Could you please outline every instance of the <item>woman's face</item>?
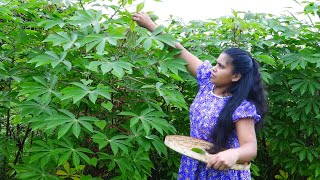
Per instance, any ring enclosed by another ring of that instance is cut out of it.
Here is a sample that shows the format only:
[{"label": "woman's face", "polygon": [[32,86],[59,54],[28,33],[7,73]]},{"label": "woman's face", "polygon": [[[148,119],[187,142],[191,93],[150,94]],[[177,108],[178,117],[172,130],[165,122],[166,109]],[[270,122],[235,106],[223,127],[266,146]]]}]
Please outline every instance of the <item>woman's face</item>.
[{"label": "woman's face", "polygon": [[212,69],[211,81],[215,84],[216,87],[227,87],[231,85],[235,80],[235,75],[231,72],[233,72],[233,65],[231,64],[231,60],[229,56],[225,53],[221,53],[217,60],[216,59],[216,64]]}]

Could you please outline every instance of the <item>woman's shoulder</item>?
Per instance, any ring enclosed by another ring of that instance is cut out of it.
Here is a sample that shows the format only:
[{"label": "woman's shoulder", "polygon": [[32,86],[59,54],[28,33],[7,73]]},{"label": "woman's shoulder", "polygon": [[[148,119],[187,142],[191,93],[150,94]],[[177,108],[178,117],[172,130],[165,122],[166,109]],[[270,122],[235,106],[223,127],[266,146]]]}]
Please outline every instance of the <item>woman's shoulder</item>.
[{"label": "woman's shoulder", "polygon": [[233,118],[234,122],[238,120],[238,119],[247,118],[253,118],[255,121],[256,122],[260,120],[261,118],[261,117],[257,112],[256,105],[255,107],[254,103],[248,100],[244,100],[238,107],[235,111],[233,115]]},{"label": "woman's shoulder", "polygon": [[203,88],[203,86],[204,86],[211,82],[210,80],[211,74],[212,65],[211,64],[209,60],[205,60],[198,68],[197,70],[196,77],[199,87],[199,89]]},{"label": "woman's shoulder", "polygon": [[212,67],[212,66],[209,60],[206,60],[198,67],[197,72],[197,79],[200,79],[209,78],[207,77],[211,75],[210,70]]}]

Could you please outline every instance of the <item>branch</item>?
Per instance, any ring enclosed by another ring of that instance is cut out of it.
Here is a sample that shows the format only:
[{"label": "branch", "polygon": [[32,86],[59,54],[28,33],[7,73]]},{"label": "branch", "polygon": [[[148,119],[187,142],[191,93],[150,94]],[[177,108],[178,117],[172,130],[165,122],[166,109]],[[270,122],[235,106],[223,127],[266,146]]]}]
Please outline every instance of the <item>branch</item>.
[{"label": "branch", "polygon": [[79,0],[80,6],[81,6],[84,11],[85,9],[83,5],[82,0]]},{"label": "branch", "polygon": [[125,0],[122,0],[120,5],[118,9],[115,11],[113,15],[112,14],[110,18],[109,19],[109,20],[113,19],[113,18],[118,12],[121,7],[122,5],[123,7],[124,1]]},{"label": "branch", "polygon": [[21,153],[23,152],[24,145],[27,138],[31,130],[30,126],[31,124],[30,122],[26,131],[25,136],[24,136],[22,141],[18,143],[18,148],[19,148],[14,161],[14,165],[16,165],[16,163],[17,163]]},{"label": "branch", "polygon": [[10,131],[10,109],[8,109],[7,111],[7,115],[6,122],[7,120],[6,127],[6,137],[8,138],[10,134],[9,135]]}]

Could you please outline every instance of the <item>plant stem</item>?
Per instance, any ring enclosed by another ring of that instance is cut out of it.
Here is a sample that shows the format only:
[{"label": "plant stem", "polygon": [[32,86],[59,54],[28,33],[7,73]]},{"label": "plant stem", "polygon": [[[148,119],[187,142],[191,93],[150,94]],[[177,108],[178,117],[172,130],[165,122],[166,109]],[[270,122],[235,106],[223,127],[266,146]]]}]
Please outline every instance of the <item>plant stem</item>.
[{"label": "plant stem", "polygon": [[7,120],[6,127],[6,136],[8,139],[10,135],[11,137],[10,130],[10,109],[8,109],[7,111],[7,115],[6,122]]},{"label": "plant stem", "polygon": [[17,163],[20,156],[20,154],[22,154],[25,142],[31,130],[30,125],[32,124],[29,124],[25,134],[25,136],[24,136],[22,141],[18,143],[18,148],[19,148],[14,161],[14,165],[16,165],[16,163]]}]

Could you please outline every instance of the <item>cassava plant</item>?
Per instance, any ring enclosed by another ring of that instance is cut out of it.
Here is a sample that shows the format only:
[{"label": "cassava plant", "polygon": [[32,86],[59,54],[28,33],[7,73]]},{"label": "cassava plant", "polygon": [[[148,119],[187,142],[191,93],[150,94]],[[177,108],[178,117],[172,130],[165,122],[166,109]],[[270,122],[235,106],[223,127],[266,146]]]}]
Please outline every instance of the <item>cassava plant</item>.
[{"label": "cassava plant", "polygon": [[[255,179],[285,178],[290,179],[319,179],[320,167],[319,156],[320,146],[319,141],[320,127],[319,102],[320,76],[319,21],[313,19],[320,13],[319,4],[306,1],[304,15],[313,21],[303,22],[296,18],[294,14],[287,16],[276,16],[269,14],[256,14],[248,12],[233,12],[233,16],[201,21],[193,21],[184,26],[178,19],[171,19],[166,27],[160,26],[153,34],[137,26],[131,19],[132,13],[142,11],[145,4],[130,0],[111,1],[101,4],[88,0],[78,1],[8,0],[0,2],[0,103],[0,178],[9,179],[176,179],[179,165],[180,155],[168,150],[163,143],[164,137],[169,134],[189,134],[188,108],[197,91],[196,81],[186,72],[184,60],[175,58],[179,50],[169,50],[176,40],[180,41],[192,52],[201,59],[208,59],[213,62],[224,48],[234,46],[244,48],[251,52],[260,63],[260,69],[268,92],[269,114],[264,127],[258,134],[259,141],[258,154],[252,165],[252,173]],[[126,10],[133,6],[137,7],[133,11]],[[157,15],[150,14],[155,20]]]}]

